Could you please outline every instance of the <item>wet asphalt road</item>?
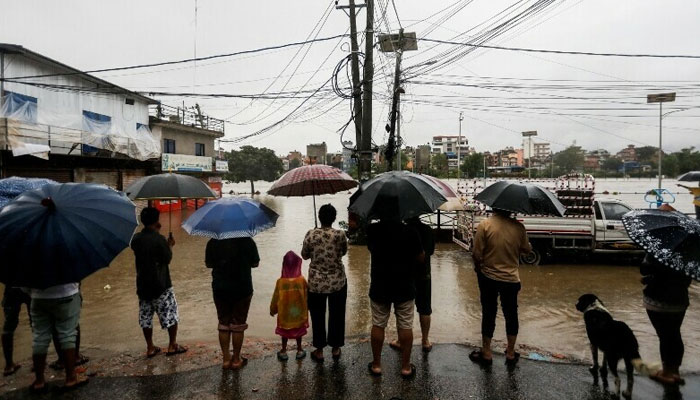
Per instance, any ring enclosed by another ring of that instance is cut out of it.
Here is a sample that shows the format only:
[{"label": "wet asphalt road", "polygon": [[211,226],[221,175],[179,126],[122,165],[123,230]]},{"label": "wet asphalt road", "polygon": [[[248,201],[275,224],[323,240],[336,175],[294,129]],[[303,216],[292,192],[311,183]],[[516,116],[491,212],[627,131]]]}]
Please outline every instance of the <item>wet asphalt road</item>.
[{"label": "wet asphalt road", "polygon": [[[537,362],[522,359],[518,366],[510,370],[504,365],[503,355],[496,358],[490,370],[484,370],[470,362],[467,358],[471,348],[452,344],[436,345],[428,357],[424,357],[417,346],[413,357],[418,373],[412,381],[399,378],[398,353],[386,347],[384,352],[385,362],[383,378],[369,377],[367,366],[371,352],[368,344],[346,345],[341,362],[334,362],[328,358],[324,364],[317,364],[308,358],[302,362],[290,361],[285,364],[278,362],[274,356],[253,360],[240,372],[222,372],[219,366],[170,375],[141,377],[93,378],[89,384],[73,393],[60,395],[56,389],[46,396],[31,397],[26,389],[10,393],[4,399],[31,398],[100,399],[283,399],[489,399],[497,400],[516,399],[584,399],[593,400],[614,398],[599,388],[594,386],[586,366]],[[641,400],[648,399],[700,399],[700,376],[689,376],[686,385],[679,390],[667,390],[646,378],[636,377],[633,398]]]}]

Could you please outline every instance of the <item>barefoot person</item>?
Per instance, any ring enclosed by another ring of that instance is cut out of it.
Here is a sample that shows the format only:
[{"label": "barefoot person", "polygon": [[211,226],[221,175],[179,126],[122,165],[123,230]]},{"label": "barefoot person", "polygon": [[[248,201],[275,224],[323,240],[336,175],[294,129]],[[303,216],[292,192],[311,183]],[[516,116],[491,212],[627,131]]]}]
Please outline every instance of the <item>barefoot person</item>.
[{"label": "barefoot person", "polygon": [[30,296],[19,288],[6,286],[3,293],[2,305],[4,313],[4,320],[2,334],[2,347],[5,360],[5,365],[3,373],[5,377],[12,375],[19,370],[20,365],[14,362],[13,354],[14,346],[14,335],[19,323],[19,316],[21,311],[21,307],[24,303],[29,314],[31,300]]},{"label": "barefoot person", "polygon": [[162,351],[160,347],[155,346],[152,339],[153,333],[153,315],[157,314],[162,329],[168,329],[169,343],[166,354],[169,356],[184,353],[188,349],[177,344],[177,334],[179,318],[178,311],[178,306],[172,286],[169,269],[169,264],[172,258],[172,247],[176,244],[172,237],[167,239],[159,233],[161,226],[159,222],[159,211],[151,206],[142,210],[140,218],[144,227],[142,231],[134,235],[130,245],[134,252],[137,277],[137,293],[139,300],[139,323],[142,329],[147,346],[147,357],[154,357]]},{"label": "barefoot person", "polygon": [[[420,238],[425,257],[424,262],[417,265],[415,306],[418,313],[422,337],[421,343],[423,352],[430,352],[432,349],[432,344],[429,339],[429,335],[432,311],[431,304],[431,269],[430,258],[433,254],[435,249],[435,243],[434,234],[431,228],[427,225],[421,222],[419,216],[406,221],[407,225],[416,230]],[[392,348],[399,350],[401,349],[398,338],[390,344]]]},{"label": "barefoot person", "polygon": [[[332,357],[337,360],[341,354],[341,349],[344,345],[346,303],[347,293],[347,282],[342,258],[347,252],[347,240],[344,231],[333,229],[332,225],[336,218],[336,210],[331,204],[325,204],[319,210],[318,216],[322,227],[309,230],[305,237],[301,254],[304,259],[312,259],[309,268],[309,293],[308,304],[312,322],[314,351],[310,355],[314,361],[320,362],[324,360],[323,350],[328,345],[332,347]],[[326,309],[328,305],[328,328],[326,331]]]},{"label": "barefoot person", "polygon": [[300,360],[306,357],[306,353],[303,349],[302,338],[307,334],[308,322],[308,310],[307,301],[308,285],[301,272],[302,260],[295,252],[289,250],[283,258],[282,276],[277,280],[270,306],[270,316],[278,315],[275,333],[282,337],[282,349],[277,354],[278,361],[288,361],[287,346],[289,339],[295,340],[297,346],[296,359]]},{"label": "barefoot person", "polygon": [[248,360],[241,356],[241,352],[245,331],[248,327],[247,318],[253,294],[252,269],[258,267],[260,259],[256,244],[252,238],[247,237],[220,240],[210,239],[206,246],[205,259],[206,266],[212,269],[212,287],[213,297],[217,313],[219,338],[223,359],[223,369],[239,369],[245,366]]},{"label": "barefoot person", "polygon": [[369,295],[371,302],[372,321],[371,342],[373,361],[367,365],[370,373],[375,376],[382,375],[381,353],[385,337],[385,329],[388,323],[393,305],[401,351],[401,376],[408,378],[415,376],[416,368],[410,362],[413,339],[413,323],[416,292],[415,282],[416,266],[425,260],[419,237],[416,231],[400,222],[382,218],[378,223],[370,224],[367,228],[367,246],[371,255],[371,278]]},{"label": "barefoot person", "polygon": [[666,266],[661,264],[653,257],[647,254],[640,268],[642,276],[642,282],[645,286],[643,290],[643,302],[649,318],[658,335],[660,344],[660,353],[664,369],[650,377],[660,383],[673,385],[683,382],[678,372],[684,357],[684,345],[681,334],[681,328],[689,302],[689,296],[688,289],[692,279]]},{"label": "barefoot person", "polygon": [[494,209],[494,214],[479,224],[474,240],[473,250],[472,254],[478,279],[482,309],[482,349],[472,352],[469,357],[474,362],[488,365],[492,364],[492,354],[491,343],[494,332],[499,296],[506,324],[507,343],[506,358],[506,364],[514,364],[518,361],[520,354],[514,351],[519,327],[517,297],[521,287],[518,269],[520,255],[528,253],[532,250],[523,225],[510,216],[510,212],[504,210]]},{"label": "barefoot person", "polygon": [[33,340],[33,360],[35,379],[29,391],[43,393],[48,389],[44,374],[48,349],[52,338],[52,331],[56,332],[63,356],[65,371],[65,389],[73,389],[88,382],[88,378],[76,375],[75,367],[77,354],[75,350],[77,333],[76,329],[79,322],[82,301],[79,292],[79,285],[77,282],[53,286],[43,290],[35,289],[30,289],[31,303],[31,313]]}]

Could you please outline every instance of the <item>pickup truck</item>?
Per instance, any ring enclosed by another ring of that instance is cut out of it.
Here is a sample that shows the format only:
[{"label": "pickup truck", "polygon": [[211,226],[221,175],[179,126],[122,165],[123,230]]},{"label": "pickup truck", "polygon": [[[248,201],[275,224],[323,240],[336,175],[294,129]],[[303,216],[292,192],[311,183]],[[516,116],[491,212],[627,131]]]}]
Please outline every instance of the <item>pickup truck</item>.
[{"label": "pickup truck", "polygon": [[[524,224],[533,250],[530,254],[521,257],[521,261],[526,264],[537,265],[547,257],[560,253],[584,252],[589,253],[623,253],[640,254],[644,253],[629,239],[620,218],[632,208],[618,199],[600,198],[592,201],[593,212],[589,215],[574,215],[561,217],[516,215],[517,219]],[[453,241],[471,252],[472,239],[479,223],[489,216],[484,212],[464,212],[456,219],[453,234]]]}]

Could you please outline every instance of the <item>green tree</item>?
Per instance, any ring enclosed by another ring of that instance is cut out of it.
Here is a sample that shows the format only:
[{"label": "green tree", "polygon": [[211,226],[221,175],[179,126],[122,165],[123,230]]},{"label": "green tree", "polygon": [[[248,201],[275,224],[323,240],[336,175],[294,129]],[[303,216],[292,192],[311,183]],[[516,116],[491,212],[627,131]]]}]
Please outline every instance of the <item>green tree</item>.
[{"label": "green tree", "polygon": [[[679,166],[678,153],[671,153],[673,154],[663,156],[662,169],[662,174],[668,177],[679,175]],[[651,172],[656,173],[656,171],[654,170]]]},{"label": "green tree", "polygon": [[465,177],[474,177],[483,173],[484,161],[484,157],[482,153],[473,153],[464,158],[464,160],[460,168],[462,173],[465,174]]},{"label": "green tree", "polygon": [[431,165],[432,175],[439,177],[446,177],[448,174],[448,160],[446,154],[433,154],[431,161]]},{"label": "green tree", "polygon": [[572,172],[577,170],[583,167],[584,161],[584,152],[580,146],[572,145],[554,155],[555,164],[559,167],[561,172],[566,173]]},{"label": "green tree", "polygon": [[658,153],[658,148],[653,146],[643,146],[641,147],[635,148],[637,159],[640,163],[651,163],[657,161]]},{"label": "green tree", "polygon": [[229,172],[225,177],[228,181],[239,182],[249,180],[251,185],[251,197],[255,192],[254,181],[258,180],[269,181],[273,181],[277,179],[283,171],[283,166],[282,162],[275,154],[273,150],[266,148],[259,148],[251,146],[242,146],[239,151],[233,150],[225,153],[225,157],[229,164]]},{"label": "green tree", "polygon": [[619,158],[615,157],[609,157],[604,161],[603,166],[604,170],[609,171],[618,171],[621,166],[622,166],[622,162]]},{"label": "green tree", "polygon": [[297,168],[301,166],[301,161],[297,158],[293,158],[289,163],[289,169],[291,170]]}]

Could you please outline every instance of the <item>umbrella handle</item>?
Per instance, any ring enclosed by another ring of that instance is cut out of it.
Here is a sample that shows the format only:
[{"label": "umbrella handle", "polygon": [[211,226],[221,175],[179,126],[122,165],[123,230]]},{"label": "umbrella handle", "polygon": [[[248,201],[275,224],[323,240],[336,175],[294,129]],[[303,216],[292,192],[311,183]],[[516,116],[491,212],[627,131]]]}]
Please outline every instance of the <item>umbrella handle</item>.
[{"label": "umbrella handle", "polygon": [[313,196],[312,194],[313,200],[314,216],[315,228],[318,228],[317,213],[315,195],[315,185],[314,183]]}]

